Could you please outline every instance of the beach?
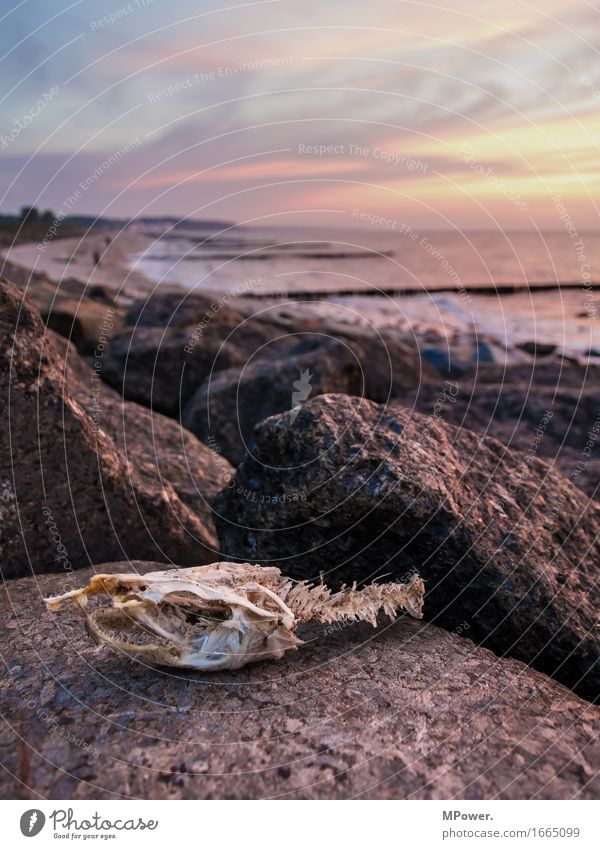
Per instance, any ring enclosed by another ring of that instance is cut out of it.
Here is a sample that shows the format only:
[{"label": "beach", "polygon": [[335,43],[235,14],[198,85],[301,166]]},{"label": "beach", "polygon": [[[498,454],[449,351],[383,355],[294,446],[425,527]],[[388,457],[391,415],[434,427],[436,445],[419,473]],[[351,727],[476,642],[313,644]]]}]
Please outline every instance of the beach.
[{"label": "beach", "polygon": [[69,278],[77,280],[85,286],[102,286],[126,299],[140,296],[154,288],[152,281],[143,274],[130,269],[129,257],[145,247],[149,240],[126,229],[107,228],[100,231],[92,230],[83,236],[75,238],[54,238],[45,244],[41,241],[18,245],[2,252],[4,260],[23,269],[46,277],[56,283]]},{"label": "beach", "polygon": [[[46,246],[35,243],[18,245],[3,254],[6,260],[56,281],[75,278],[84,286],[103,286],[125,304],[156,289],[181,293],[205,292],[219,298],[234,299],[245,312],[284,310],[291,299],[297,315],[328,317],[332,321],[414,333],[421,338],[461,349],[476,347],[479,338],[494,345],[498,362],[527,362],[518,346],[527,344],[552,345],[557,353],[583,361],[600,357],[600,314],[596,303],[598,295],[590,281],[576,282],[577,258],[563,234],[545,234],[544,242],[553,243],[553,262],[547,266],[540,261],[535,242],[518,235],[511,240],[498,240],[486,265],[461,257],[462,237],[450,241],[447,234],[426,236],[426,247],[408,241],[413,253],[405,254],[406,241],[371,232],[333,231],[331,240],[315,241],[317,233],[303,229],[271,230],[230,226],[216,231],[191,224],[177,230],[147,224],[89,232],[84,238],[51,240]],[[465,234],[468,241],[492,248],[491,234]],[[523,251],[516,260],[512,254],[517,248]]]}]

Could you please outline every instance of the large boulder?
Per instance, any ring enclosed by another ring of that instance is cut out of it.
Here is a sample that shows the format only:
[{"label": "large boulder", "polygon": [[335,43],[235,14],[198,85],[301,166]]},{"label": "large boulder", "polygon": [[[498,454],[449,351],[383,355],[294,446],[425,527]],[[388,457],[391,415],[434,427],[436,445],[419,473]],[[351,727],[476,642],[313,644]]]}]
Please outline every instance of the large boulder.
[{"label": "large boulder", "polygon": [[244,321],[245,315],[230,304],[231,297],[210,292],[185,289],[161,284],[144,298],[136,299],[127,311],[124,322],[126,326],[163,327],[179,328],[205,325],[215,319],[221,323],[225,322],[234,326]]},{"label": "large boulder", "polygon": [[420,353],[417,337],[412,333],[388,327],[379,329],[372,324],[362,320],[358,310],[328,300],[321,302],[276,302],[264,307],[260,317],[281,327],[293,336],[318,335],[322,340],[337,341],[351,350],[358,359],[362,368],[365,397],[378,402],[385,402],[430,381],[438,381],[438,372]]},{"label": "large boulder", "polygon": [[169,416],[179,418],[182,409],[206,379],[220,370],[243,364],[265,345],[282,335],[281,329],[271,324],[250,319],[241,323],[216,320],[199,329],[195,327],[166,327],[139,325],[126,328],[114,334],[105,360],[102,376],[104,380],[119,391],[123,396]]},{"label": "large boulder", "polygon": [[184,426],[210,445],[216,447],[235,465],[243,461],[250,442],[254,426],[267,417],[295,406],[297,412],[307,397],[332,392],[360,395],[364,394],[364,378],[361,362],[348,346],[336,340],[305,334],[305,338],[280,354],[277,349],[270,357],[268,345],[261,356],[242,367],[231,368],[216,374],[214,378],[206,381],[185,407],[182,418]]},{"label": "large boulder", "polygon": [[[29,299],[13,283],[0,282],[0,389],[4,420],[0,435],[0,514],[2,522],[0,557],[4,577],[55,569],[58,565],[68,571],[100,560],[144,556],[161,562],[198,563],[214,561],[217,544],[209,505],[215,493],[228,478],[228,464],[170,420],[157,418],[135,405],[126,405],[99,380],[97,371],[88,370],[88,381],[84,380],[85,366],[73,351],[60,353],[46,333],[41,317]],[[195,499],[191,489],[199,487]]]},{"label": "large boulder", "polygon": [[304,330],[296,329],[289,321],[285,325],[290,334],[277,337],[272,344],[264,344],[256,357],[250,357],[243,365],[212,373],[187,403],[182,414],[182,423],[202,440],[219,446],[225,456],[236,466],[242,461],[250,443],[254,426],[267,417],[301,404],[309,397],[332,392],[364,396],[372,400],[384,402],[435,378],[435,371],[419,358],[417,347],[390,334],[382,335],[369,328],[333,322],[318,322],[314,318]]},{"label": "large boulder", "polygon": [[[380,333],[373,328],[323,318],[287,315],[282,310],[268,307],[245,317],[230,301],[199,293],[163,292],[157,291],[145,301],[136,301],[126,317],[126,327],[114,334],[105,361],[103,379],[128,398],[177,419],[198,392],[200,398],[192,404],[201,408],[196,418],[203,418],[204,384],[213,383],[226,370],[232,370],[216,387],[215,392],[221,394],[227,386],[237,386],[237,377],[264,357],[298,357],[318,339],[324,346],[336,344],[341,358],[339,372],[344,371],[350,354],[357,360],[363,373],[362,384],[365,397],[382,402],[436,378],[435,369],[420,355],[414,339],[387,331]],[[329,391],[347,391],[343,380],[339,388],[329,382]],[[268,412],[286,409],[277,402]],[[239,441],[235,454],[243,456],[243,447]],[[290,366],[291,371],[300,371],[299,364]]]},{"label": "large boulder", "polygon": [[[86,296],[75,298],[57,295],[47,307],[42,309],[41,314],[46,326],[74,343],[80,354],[93,355],[99,346],[106,347],[107,342],[114,331],[119,328],[122,322],[122,311],[119,307],[106,304]],[[41,301],[38,291],[35,305]]]},{"label": "large boulder", "polygon": [[125,311],[119,302],[116,294],[99,285],[87,285],[71,277],[65,277],[58,281],[53,281],[46,274],[30,271],[13,263],[6,262],[3,266],[3,275],[25,291],[39,311],[47,327],[73,342],[80,353],[92,355],[97,349],[99,344],[105,348],[109,338],[123,323]]},{"label": "large boulder", "polygon": [[181,499],[201,518],[214,541],[214,523],[212,504],[216,496],[233,474],[233,468],[221,454],[216,446],[208,447],[175,421],[132,402],[123,401],[117,392],[107,385],[102,383],[91,365],[79,355],[73,345],[64,338],[49,331],[52,343],[61,356],[69,389],[83,408],[115,443],[140,474],[153,480],[155,486],[162,487],[162,481],[168,481]]},{"label": "large boulder", "polygon": [[426,582],[425,616],[451,630],[467,620],[471,636],[497,652],[522,659],[594,699],[600,692],[600,641],[597,627],[600,518],[598,506],[540,459],[505,448],[500,442],[442,423],[439,411],[427,417],[403,407],[390,408],[347,396],[324,395],[305,404],[292,424],[289,412],[266,420],[255,431],[252,452],[214,504],[224,554],[266,564],[274,562],[295,577],[312,577],[324,572],[328,581],[370,580],[381,573],[401,576],[416,568]]},{"label": "large boulder", "polygon": [[320,332],[348,348],[356,357],[360,363],[363,374],[364,392],[366,398],[383,404],[407,391],[416,389],[422,385],[437,380],[437,372],[419,350],[415,340],[412,336],[396,333],[388,329],[380,331],[371,326],[352,325],[329,321],[324,323]]},{"label": "large boulder", "polygon": [[561,356],[551,358],[535,359],[525,363],[483,363],[471,368],[462,376],[466,385],[491,383],[492,384],[529,385],[536,387],[575,388],[593,384],[600,379],[600,366],[589,362],[582,364],[571,361]]},{"label": "large boulder", "polygon": [[[61,589],[61,575],[41,575],[7,583],[7,614],[0,619],[5,673],[0,680],[0,701],[2,705],[0,797],[5,798],[90,799],[340,798],[529,799],[597,798],[600,788],[598,775],[600,711],[545,676],[514,660],[497,658],[465,637],[405,618],[391,624],[306,628],[303,647],[279,660],[208,676],[179,670],[152,669],[89,641],[80,612],[73,607],[57,617],[47,612],[42,599]],[[85,584],[93,572],[148,571],[159,564],[121,563],[84,570],[72,580]]]},{"label": "large boulder", "polygon": [[[600,413],[597,387],[600,374],[597,367],[536,360],[530,364],[521,364],[500,369],[496,366],[481,368],[459,380],[448,382],[446,397],[450,402],[443,405],[443,418],[459,427],[494,436],[505,444],[552,461],[562,473],[590,495],[597,495],[600,478]],[[418,390],[405,393],[402,402],[427,415],[432,414],[442,397],[439,385],[431,383],[421,385]]]}]

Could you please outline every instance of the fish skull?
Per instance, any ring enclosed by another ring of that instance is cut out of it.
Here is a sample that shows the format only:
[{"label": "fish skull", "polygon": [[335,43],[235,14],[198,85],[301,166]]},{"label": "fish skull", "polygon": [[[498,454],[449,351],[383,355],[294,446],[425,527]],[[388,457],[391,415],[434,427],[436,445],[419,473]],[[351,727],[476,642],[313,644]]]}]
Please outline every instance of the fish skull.
[{"label": "fish skull", "polygon": [[152,572],[142,575],[135,573],[94,575],[87,586],[46,600],[48,610],[57,611],[68,601],[87,607],[88,597],[105,592],[111,597],[112,607],[102,607],[87,615],[87,628],[94,641],[107,644],[131,657],[150,664],[210,670],[236,669],[254,661],[280,658],[286,650],[296,648],[302,642],[294,632],[298,624],[313,619],[322,622],[332,622],[344,619],[366,619],[374,624],[378,609],[384,609],[391,617],[399,607],[420,618],[423,598],[423,582],[415,575],[408,584],[371,585],[362,590],[344,588],[334,595],[323,585],[312,586],[285,578],[277,568],[228,563],[217,563],[212,565]]}]

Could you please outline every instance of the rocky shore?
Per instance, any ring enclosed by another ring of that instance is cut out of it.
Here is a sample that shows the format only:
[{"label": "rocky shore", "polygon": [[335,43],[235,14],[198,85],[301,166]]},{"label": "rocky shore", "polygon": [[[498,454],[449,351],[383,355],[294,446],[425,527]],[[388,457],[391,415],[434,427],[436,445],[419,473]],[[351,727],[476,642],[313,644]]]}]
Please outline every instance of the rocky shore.
[{"label": "rocky shore", "polygon": [[[2,680],[2,795],[11,798],[352,798],[584,798],[597,796],[600,665],[598,557],[598,368],[534,346],[509,362],[490,339],[443,348],[416,334],[342,323],[330,315],[262,305],[258,311],[246,300],[168,288],[146,292],[29,275],[7,263],[0,286],[0,380],[4,417],[0,454],[0,511],[5,675]],[[46,613],[42,599],[85,583],[92,572],[139,570],[208,563],[220,559],[278,565],[288,575],[338,585],[420,573],[426,584],[424,624],[402,617],[391,625],[306,628],[303,648],[279,661],[205,677],[142,666],[89,642],[75,609],[58,621]]]}]

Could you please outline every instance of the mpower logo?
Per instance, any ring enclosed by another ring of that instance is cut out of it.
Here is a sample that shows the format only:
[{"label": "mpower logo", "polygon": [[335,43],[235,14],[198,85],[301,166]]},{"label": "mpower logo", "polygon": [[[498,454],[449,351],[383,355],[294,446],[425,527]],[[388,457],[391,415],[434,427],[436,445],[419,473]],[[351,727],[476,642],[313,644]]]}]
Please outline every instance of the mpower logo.
[{"label": "mpower logo", "polygon": [[45,824],[46,819],[44,813],[38,809],[30,809],[23,813],[20,820],[20,828],[23,835],[29,837],[33,837],[39,834],[42,830]]}]

